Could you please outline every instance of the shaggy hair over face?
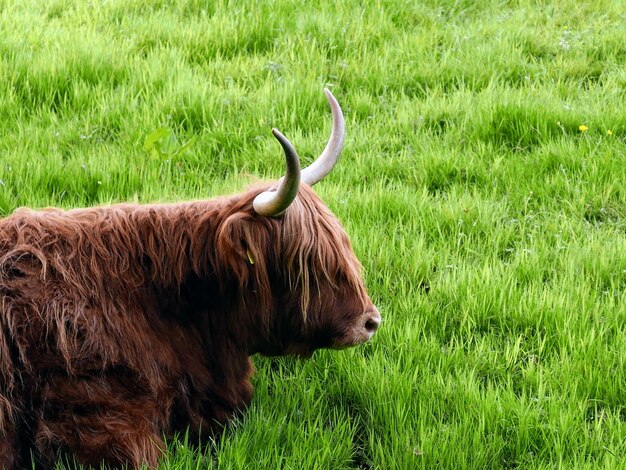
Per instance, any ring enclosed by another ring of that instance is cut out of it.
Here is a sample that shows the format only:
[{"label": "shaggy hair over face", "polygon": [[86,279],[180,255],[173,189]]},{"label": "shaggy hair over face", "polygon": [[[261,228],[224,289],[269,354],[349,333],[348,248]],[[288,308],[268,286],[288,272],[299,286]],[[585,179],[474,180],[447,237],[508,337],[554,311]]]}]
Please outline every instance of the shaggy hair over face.
[{"label": "shaggy hair over face", "polygon": [[359,264],[339,223],[309,187],[302,184],[297,197],[281,217],[261,217],[251,208],[254,197],[267,188],[255,187],[241,195],[205,201],[165,205],[122,205],[65,211],[20,209],[0,223],[0,468],[14,469],[28,466],[32,454],[42,467],[51,466],[63,452],[84,464],[155,466],[163,449],[163,438],[189,430],[191,442],[214,435],[236,411],[245,408],[252,396],[250,354],[295,354],[307,356],[320,347],[344,347],[364,342],[363,320],[374,308],[364,288]]}]

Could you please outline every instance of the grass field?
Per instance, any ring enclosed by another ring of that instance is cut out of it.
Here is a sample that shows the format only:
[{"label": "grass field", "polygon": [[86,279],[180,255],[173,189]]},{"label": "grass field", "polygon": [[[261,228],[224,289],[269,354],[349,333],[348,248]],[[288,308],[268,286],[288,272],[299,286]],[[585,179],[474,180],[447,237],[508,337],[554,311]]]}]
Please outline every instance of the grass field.
[{"label": "grass field", "polygon": [[[223,439],[198,454],[182,441],[173,442],[162,468],[412,469],[417,468],[626,468],[626,1],[610,1],[410,1],[334,2],[70,1],[0,1],[0,211],[6,215],[19,206],[83,206],[125,201],[176,201],[236,192],[258,178],[276,179],[284,171],[282,154],[269,129],[277,127],[293,141],[307,164],[321,151],[330,129],[330,114],[321,89],[330,87],[344,108],[349,134],[340,165],[316,190],[345,225],[364,267],[368,288],[386,320],[371,345],[340,352],[318,351],[311,360],[256,358],[255,395],[251,408],[226,431]],[[172,132],[159,141],[161,153],[144,150],[145,137],[163,126]],[[175,151],[191,139],[188,150]]]}]

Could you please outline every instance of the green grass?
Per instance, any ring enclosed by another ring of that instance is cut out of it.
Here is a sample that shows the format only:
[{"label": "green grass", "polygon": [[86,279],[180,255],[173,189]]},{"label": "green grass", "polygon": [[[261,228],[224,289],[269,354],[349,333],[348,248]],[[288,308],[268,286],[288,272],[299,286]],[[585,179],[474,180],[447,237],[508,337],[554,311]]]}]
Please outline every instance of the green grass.
[{"label": "green grass", "polygon": [[[386,321],[371,344],[343,352],[319,352],[309,361],[257,358],[256,395],[249,410],[229,427],[222,440],[197,453],[181,440],[173,442],[162,468],[598,468],[626,467],[626,3],[622,1],[432,1],[322,2],[313,4],[284,0],[261,2],[72,1],[36,2],[0,1],[0,209],[5,215],[21,205],[74,207],[124,201],[173,201],[237,192],[256,179],[281,176],[283,160],[269,129],[275,125],[291,138],[307,163],[322,149],[331,126],[322,87],[330,86],[344,108],[349,134],[341,164],[316,190],[343,222],[364,265],[368,287]],[[180,143],[194,139],[190,149],[172,159],[152,156],[142,148],[146,135],[162,126],[172,129]]]}]

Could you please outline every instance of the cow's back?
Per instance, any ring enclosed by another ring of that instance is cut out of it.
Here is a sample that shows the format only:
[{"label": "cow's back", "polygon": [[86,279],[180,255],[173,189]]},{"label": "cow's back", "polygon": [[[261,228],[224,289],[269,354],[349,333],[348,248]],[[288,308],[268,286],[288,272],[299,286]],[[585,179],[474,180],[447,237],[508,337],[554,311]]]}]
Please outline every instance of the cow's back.
[{"label": "cow's back", "polygon": [[[6,455],[0,465],[10,468],[16,464],[10,455],[26,459],[33,447],[43,464],[51,464],[57,453],[71,448],[79,462],[92,463],[111,456],[99,454],[104,447],[119,453],[120,462],[156,462],[163,433],[172,429],[177,418],[183,423],[194,422],[187,414],[202,405],[187,402],[191,387],[207,387],[210,377],[202,357],[203,349],[200,335],[174,316],[163,315],[157,290],[148,282],[139,260],[132,259],[132,246],[124,246],[122,228],[107,222],[106,217],[124,217],[124,210],[112,210],[111,216],[103,209],[94,209],[93,216],[88,210],[74,215],[55,210],[39,211],[21,210],[0,222],[0,438],[0,455]],[[99,215],[100,228],[87,223]],[[128,436],[129,420],[136,434]],[[108,257],[107,244],[114,244]],[[145,439],[157,439],[157,446]],[[123,250],[124,256],[115,258]]]}]

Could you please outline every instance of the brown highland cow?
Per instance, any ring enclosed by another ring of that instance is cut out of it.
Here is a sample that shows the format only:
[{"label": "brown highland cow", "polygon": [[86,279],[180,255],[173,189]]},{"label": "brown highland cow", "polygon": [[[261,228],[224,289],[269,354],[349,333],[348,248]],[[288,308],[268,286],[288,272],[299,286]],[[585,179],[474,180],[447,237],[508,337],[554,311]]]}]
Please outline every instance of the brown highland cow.
[{"label": "brown highland cow", "polygon": [[341,110],[331,93],[325,89],[333,113],[333,130],[325,151],[312,165],[301,171],[295,148],[278,130],[272,131],[286,154],[287,172],[279,183],[251,189],[241,195],[194,202],[146,205],[124,204],[66,211],[20,209],[0,223],[0,468],[13,469],[29,467],[33,456],[38,467],[51,467],[61,454],[84,465],[156,466],[164,447],[164,438],[188,431],[192,440],[215,435],[235,411],[243,409],[252,399],[250,354],[309,356],[318,347],[343,348],[368,341],[382,321],[366,292],[358,263],[342,226],[309,187],[329,173],[339,157],[344,138],[344,122]]}]

